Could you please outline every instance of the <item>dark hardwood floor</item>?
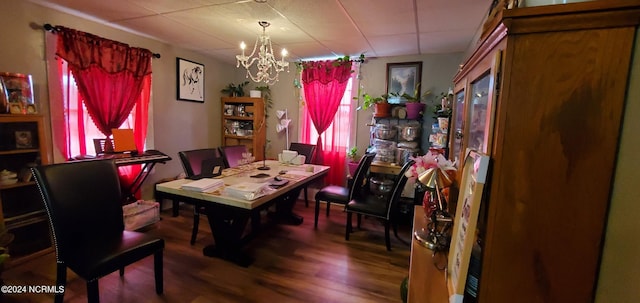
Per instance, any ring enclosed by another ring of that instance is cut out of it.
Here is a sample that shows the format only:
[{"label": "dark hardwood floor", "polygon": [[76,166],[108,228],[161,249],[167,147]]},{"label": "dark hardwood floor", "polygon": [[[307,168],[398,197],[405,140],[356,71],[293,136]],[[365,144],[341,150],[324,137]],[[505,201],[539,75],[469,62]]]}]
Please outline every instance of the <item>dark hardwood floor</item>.
[{"label": "dark hardwood floor", "polygon": [[[206,217],[202,215],[197,241],[193,246],[189,244],[192,221],[192,208],[187,205],[181,205],[180,217],[171,217],[170,209],[161,213],[162,220],[144,231],[160,235],[167,241],[164,256],[164,295],[156,295],[154,287],[152,256],[125,268],[124,278],[116,272],[99,279],[100,297],[102,302],[270,302],[400,302],[400,283],[408,275],[410,247],[392,235],[392,252],[386,251],[384,243],[384,230],[380,221],[364,218],[361,229],[356,228],[349,241],[344,240],[345,217],[339,205],[333,205],[329,219],[324,216],[325,207],[322,203],[318,231],[313,228],[313,201],[308,209],[304,207],[304,202],[298,201],[294,210],[305,218],[302,226],[276,225],[268,224],[260,234],[245,246],[245,250],[256,259],[250,267],[244,268],[218,259],[202,256],[203,246],[213,243]],[[53,252],[4,271],[2,275],[5,285],[55,285],[55,257]],[[86,302],[86,283],[69,270],[64,302]],[[0,302],[53,302],[53,295],[41,294],[0,295]],[[407,243],[411,238],[411,226],[400,226],[400,237]]]}]

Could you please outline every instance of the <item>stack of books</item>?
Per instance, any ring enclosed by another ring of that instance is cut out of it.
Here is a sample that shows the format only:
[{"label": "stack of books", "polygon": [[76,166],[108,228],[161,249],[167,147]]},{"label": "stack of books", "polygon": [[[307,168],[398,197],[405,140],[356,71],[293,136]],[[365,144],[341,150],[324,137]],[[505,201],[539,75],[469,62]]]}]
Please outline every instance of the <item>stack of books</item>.
[{"label": "stack of books", "polygon": [[225,183],[221,179],[203,178],[198,180],[186,183],[181,185],[181,189],[192,191],[203,192],[209,192],[214,191],[223,185]]}]

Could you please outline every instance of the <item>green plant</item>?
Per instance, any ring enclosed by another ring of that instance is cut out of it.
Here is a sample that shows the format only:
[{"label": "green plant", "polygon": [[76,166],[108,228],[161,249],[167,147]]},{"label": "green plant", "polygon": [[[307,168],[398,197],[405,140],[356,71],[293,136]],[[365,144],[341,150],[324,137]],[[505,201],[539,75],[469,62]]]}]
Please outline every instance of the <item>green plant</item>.
[{"label": "green plant", "polygon": [[270,87],[267,85],[265,86],[258,86],[254,89],[261,92],[261,96],[265,99],[267,108],[271,108],[272,106],[272,99]]},{"label": "green plant", "polygon": [[393,95],[399,97],[404,98],[407,102],[412,103],[417,103],[427,99],[426,98],[432,93],[431,90],[428,90],[420,96],[419,91],[421,83],[417,83],[415,86],[413,95],[408,95],[410,94],[404,93],[400,96],[396,93],[392,93],[395,94]]},{"label": "green plant", "polygon": [[358,149],[355,145],[354,147],[350,148],[347,153],[347,157],[349,158],[351,162],[356,162],[357,155]]},{"label": "green plant", "polygon": [[[357,110],[365,110],[377,103],[387,103],[388,101],[387,102],[388,95],[383,95],[379,97],[373,97],[367,93],[362,94],[363,102],[362,106],[358,107]],[[353,98],[357,100],[357,96]]]},{"label": "green plant", "polygon": [[221,90],[221,92],[228,95],[228,96],[235,97],[241,97],[245,95],[244,87],[248,84],[249,84],[249,81],[245,81],[236,85],[237,84],[231,83],[226,86],[226,87]]},{"label": "green plant", "polygon": [[434,117],[443,116],[450,116],[452,112],[451,105],[443,109],[442,104],[450,104],[453,100],[453,93],[451,92],[446,93],[442,92],[431,100],[431,102],[427,103],[427,108],[433,113]]}]

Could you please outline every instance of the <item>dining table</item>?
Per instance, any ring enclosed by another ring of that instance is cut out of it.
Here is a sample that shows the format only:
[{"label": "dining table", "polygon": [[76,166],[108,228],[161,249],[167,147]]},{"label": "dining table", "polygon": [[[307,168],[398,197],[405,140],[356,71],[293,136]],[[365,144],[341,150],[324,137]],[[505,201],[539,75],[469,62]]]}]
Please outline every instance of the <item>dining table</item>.
[{"label": "dining table", "polygon": [[[293,207],[302,189],[308,184],[322,179],[329,172],[330,166],[310,164],[295,165],[271,160],[264,160],[224,169],[219,176],[212,177],[223,182],[213,182],[221,185],[202,191],[192,190],[182,186],[195,181],[190,179],[180,179],[156,184],[156,200],[168,199],[191,204],[195,207],[203,207],[214,239],[214,244],[205,246],[202,253],[206,256],[220,258],[247,268],[253,262],[254,258],[243,251],[242,247],[261,230],[261,212],[266,211],[273,222],[282,224],[299,225],[303,223],[303,218],[293,212]],[[239,195],[238,188],[251,188],[251,187],[263,189],[255,193]],[[250,220],[251,228],[250,232],[244,232]],[[269,210],[273,205],[276,210]]]}]

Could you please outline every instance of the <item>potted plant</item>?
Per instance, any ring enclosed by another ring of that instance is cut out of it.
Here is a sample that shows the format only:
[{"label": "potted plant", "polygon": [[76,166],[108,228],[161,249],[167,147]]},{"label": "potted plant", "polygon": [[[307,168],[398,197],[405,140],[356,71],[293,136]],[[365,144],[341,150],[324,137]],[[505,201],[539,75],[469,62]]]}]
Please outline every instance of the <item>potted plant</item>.
[{"label": "potted plant", "polygon": [[244,88],[249,82],[250,81],[245,81],[245,82],[238,84],[231,83],[221,90],[222,93],[226,94],[230,97],[241,97],[245,95]]},{"label": "potted plant", "polygon": [[420,95],[419,94],[420,83],[417,83],[415,87],[413,96],[409,95],[405,93],[400,96],[405,99],[406,103],[407,119],[419,119],[424,109],[425,105],[424,103],[421,103],[422,100],[432,93],[430,90],[426,91],[424,94]]},{"label": "potted plant", "polygon": [[388,95],[383,95],[379,97],[373,97],[367,93],[362,94],[363,101],[363,105],[357,109],[361,109],[365,110],[373,106],[374,108],[374,117],[386,117],[390,116],[391,109],[391,105],[388,103],[387,99]]},{"label": "potted plant", "polygon": [[357,156],[358,148],[354,146],[355,147],[350,148],[347,153],[347,156],[349,160],[347,164],[350,176],[354,176],[358,165],[359,163],[357,159]]},{"label": "potted plant", "polygon": [[451,105],[450,105],[453,100],[453,93],[451,92],[446,93],[442,92],[429,104],[427,106],[429,110],[433,113],[433,118],[442,117],[449,117],[452,112]]}]

